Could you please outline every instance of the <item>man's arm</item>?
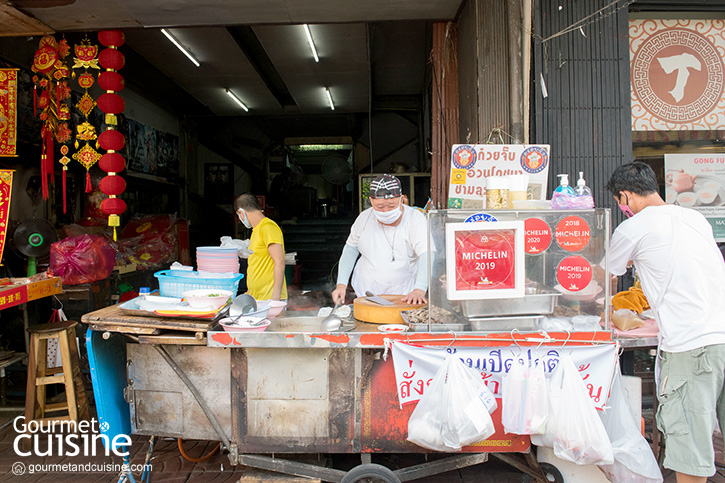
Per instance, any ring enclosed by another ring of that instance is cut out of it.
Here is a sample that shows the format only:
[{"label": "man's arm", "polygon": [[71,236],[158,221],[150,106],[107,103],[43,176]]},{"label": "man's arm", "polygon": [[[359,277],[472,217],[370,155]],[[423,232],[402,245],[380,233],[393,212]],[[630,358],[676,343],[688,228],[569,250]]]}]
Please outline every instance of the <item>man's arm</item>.
[{"label": "man's arm", "polygon": [[285,260],[283,246],[277,243],[272,243],[267,246],[268,251],[274,263],[273,276],[273,285],[272,300],[280,300],[281,295],[284,282],[285,268]]}]

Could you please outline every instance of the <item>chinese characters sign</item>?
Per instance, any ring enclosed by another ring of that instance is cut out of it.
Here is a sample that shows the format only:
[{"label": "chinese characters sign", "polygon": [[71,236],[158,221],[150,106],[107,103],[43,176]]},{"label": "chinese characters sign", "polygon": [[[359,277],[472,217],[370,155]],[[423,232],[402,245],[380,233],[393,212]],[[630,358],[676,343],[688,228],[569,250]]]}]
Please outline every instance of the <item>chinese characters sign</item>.
[{"label": "chinese characters sign", "polygon": [[0,69],[0,156],[16,156],[17,132],[17,77],[18,69]]},{"label": "chinese characters sign", "polygon": [[725,128],[725,83],[722,53],[725,49],[725,39],[722,34],[725,24],[723,20],[686,19],[668,20],[639,19],[630,21],[629,32],[630,46],[632,127],[633,131],[714,130]]},{"label": "chinese characters sign", "polygon": [[0,262],[1,262],[4,250],[7,233],[9,212],[12,190],[13,170],[0,170]]}]

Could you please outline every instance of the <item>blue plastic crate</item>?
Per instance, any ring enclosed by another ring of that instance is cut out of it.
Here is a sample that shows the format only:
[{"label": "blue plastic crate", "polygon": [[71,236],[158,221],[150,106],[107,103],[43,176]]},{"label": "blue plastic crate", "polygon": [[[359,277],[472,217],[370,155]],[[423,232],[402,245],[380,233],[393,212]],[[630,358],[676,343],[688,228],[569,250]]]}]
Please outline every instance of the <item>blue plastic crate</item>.
[{"label": "blue plastic crate", "polygon": [[160,295],[167,297],[181,297],[184,292],[197,289],[214,289],[231,291],[234,297],[237,293],[239,282],[243,277],[243,274],[239,274],[233,277],[217,278],[200,278],[197,272],[191,272],[176,270],[165,270],[154,273],[154,275],[159,281]]}]

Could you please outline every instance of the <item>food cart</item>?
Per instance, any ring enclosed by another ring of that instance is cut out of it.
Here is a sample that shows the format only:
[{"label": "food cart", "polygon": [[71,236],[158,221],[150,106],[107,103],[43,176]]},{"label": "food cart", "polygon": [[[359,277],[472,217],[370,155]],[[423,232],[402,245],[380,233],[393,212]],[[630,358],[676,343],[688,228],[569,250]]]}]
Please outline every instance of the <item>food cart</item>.
[{"label": "food cart", "polygon": [[[316,312],[282,313],[262,332],[227,332],[213,320],[190,320],[128,315],[114,305],[85,315],[81,320],[89,325],[87,340],[100,423],[110,432],[220,441],[231,463],[330,481],[357,481],[373,477],[388,482],[406,481],[484,462],[491,454],[537,479],[546,478],[531,450],[530,437],[505,433],[500,422],[500,408],[492,414],[496,433],[485,441],[466,447],[459,453],[396,471],[371,463],[372,453],[409,453],[430,452],[406,440],[409,418],[418,396],[425,392],[425,377],[401,381],[386,348],[397,343],[439,352],[460,353],[470,367],[475,367],[496,395],[501,374],[513,359],[591,347],[611,347],[607,361],[616,358],[617,348],[608,329],[608,277],[593,268],[601,262],[606,269],[606,251],[610,229],[609,210],[559,211],[497,211],[494,217],[475,212],[443,210],[429,213],[429,303],[426,320],[409,321],[409,331],[387,332],[381,324],[353,321],[337,331],[323,332]],[[285,459],[279,455],[296,453],[360,453],[361,464],[349,472]],[[593,399],[605,404],[614,363],[608,362],[590,389]],[[562,330],[544,330],[547,322]],[[484,255],[468,256],[471,251]]]}]

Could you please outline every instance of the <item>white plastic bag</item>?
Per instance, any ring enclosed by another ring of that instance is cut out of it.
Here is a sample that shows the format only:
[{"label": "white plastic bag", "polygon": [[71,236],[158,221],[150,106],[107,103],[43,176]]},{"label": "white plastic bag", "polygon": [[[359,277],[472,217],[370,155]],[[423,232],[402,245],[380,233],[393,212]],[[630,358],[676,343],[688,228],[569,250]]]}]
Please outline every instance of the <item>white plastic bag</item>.
[{"label": "white plastic bag", "polygon": [[570,356],[563,356],[548,381],[549,401],[549,418],[543,435],[532,435],[531,442],[536,445],[552,447],[556,456],[562,459],[581,465],[600,464],[607,465],[613,463],[613,450],[608,436],[575,365]]},{"label": "white plastic bag", "polygon": [[503,378],[502,385],[502,422],[505,432],[515,434],[540,434],[544,432],[548,418],[549,406],[547,384],[542,362],[531,366],[518,362],[514,362],[508,372]]},{"label": "white plastic bag", "polygon": [[632,413],[621,385],[621,377],[619,371],[616,371],[608,402],[608,409],[600,415],[611,442],[613,449],[614,462],[610,465],[599,465],[600,468],[607,478],[614,483],[661,483],[663,479],[656,460],[649,445],[640,432],[638,423],[632,417]]},{"label": "white plastic bag", "polygon": [[449,356],[436,373],[410,417],[408,428],[408,440],[424,448],[445,452],[460,451],[461,447],[484,440],[493,434],[495,430],[489,412],[496,409],[495,399],[482,380],[478,379],[457,357]]}]

